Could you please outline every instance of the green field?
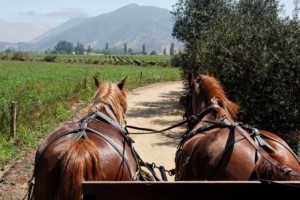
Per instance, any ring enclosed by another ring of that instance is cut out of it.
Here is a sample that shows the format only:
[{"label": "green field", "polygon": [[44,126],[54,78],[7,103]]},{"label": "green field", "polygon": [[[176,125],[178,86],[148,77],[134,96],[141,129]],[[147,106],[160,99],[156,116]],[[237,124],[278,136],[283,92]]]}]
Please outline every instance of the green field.
[{"label": "green field", "polygon": [[90,55],[80,55],[58,54],[31,54],[20,52],[16,52],[11,54],[0,53],[0,60],[15,60],[30,61],[45,62],[68,63],[86,64],[105,65],[124,65],[147,66],[152,66],[169,67],[171,66],[170,61],[170,56],[158,55],[102,55],[98,54]]},{"label": "green field", "polygon": [[[57,126],[59,122],[70,120],[76,113],[70,107],[79,102],[88,102],[92,96],[95,89],[93,78],[94,74],[102,81],[108,81],[115,82],[120,80],[127,76],[126,88],[129,90],[153,83],[180,80],[180,72],[178,68],[162,66],[115,65],[102,65],[94,64],[55,62],[25,61],[0,61],[0,163],[0,167],[2,167],[13,158],[30,148],[35,148],[41,138],[50,131]],[[17,138],[12,138],[10,132],[11,111],[10,106],[13,101],[17,102]]]}]

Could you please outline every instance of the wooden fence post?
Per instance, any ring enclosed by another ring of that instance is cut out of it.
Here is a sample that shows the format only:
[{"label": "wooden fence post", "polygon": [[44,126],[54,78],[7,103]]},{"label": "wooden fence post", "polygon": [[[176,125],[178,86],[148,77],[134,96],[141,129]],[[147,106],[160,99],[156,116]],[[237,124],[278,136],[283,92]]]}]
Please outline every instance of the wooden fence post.
[{"label": "wooden fence post", "polygon": [[11,136],[14,138],[16,138],[16,120],[17,106],[17,102],[13,101],[12,103],[11,101]]}]

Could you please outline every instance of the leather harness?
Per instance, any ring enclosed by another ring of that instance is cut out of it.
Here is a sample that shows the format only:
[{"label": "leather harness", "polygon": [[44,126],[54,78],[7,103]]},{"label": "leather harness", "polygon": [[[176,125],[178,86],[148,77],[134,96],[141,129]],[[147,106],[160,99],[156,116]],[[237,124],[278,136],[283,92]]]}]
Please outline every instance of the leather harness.
[{"label": "leather harness", "polygon": [[[36,159],[34,166],[34,170],[33,175],[29,182],[28,181],[29,186],[28,193],[28,199],[32,199],[32,189],[34,185],[33,180],[36,169],[40,162],[42,157],[50,145],[67,135],[74,134],[71,138],[75,141],[82,139],[88,139],[87,131],[88,131],[97,135],[103,139],[111,145],[117,152],[122,158],[125,162],[127,168],[130,169],[129,164],[127,159],[125,159],[122,153],[109,137],[106,136],[102,133],[92,128],[88,127],[89,122],[95,120],[100,122],[101,121],[109,124],[118,130],[125,140],[130,147],[138,166],[138,170],[136,174],[136,179],[134,176],[130,170],[129,170],[130,176],[132,180],[137,180],[146,181],[152,179],[156,181],[160,181],[160,180],[155,173],[153,169],[152,165],[144,162],[134,148],[133,149],[132,143],[134,143],[133,139],[129,136],[127,130],[121,127],[120,124],[115,121],[102,112],[100,111],[96,111],[89,114],[83,118],[79,122],[79,128],[65,131],[60,134],[56,137],[51,140],[48,145],[43,148],[40,153]],[[142,170],[142,166],[146,168],[150,171],[151,175],[146,172]]]},{"label": "leather harness", "polygon": [[[215,128],[229,128],[232,133],[236,130],[240,133],[242,137],[238,140],[232,140],[228,139],[229,143],[228,142],[225,148],[219,155],[209,176],[212,180],[224,157],[224,156],[228,150],[232,148],[235,143],[245,138],[256,150],[261,156],[283,173],[287,175],[300,176],[300,173],[295,171],[281,163],[280,163],[269,155],[268,152],[274,152],[274,149],[266,142],[265,142],[261,136],[261,134],[257,129],[247,125],[243,125],[242,123],[238,122],[231,122],[224,117],[214,121],[203,121],[207,124],[193,131],[186,130],[188,131],[183,135],[180,143],[177,148],[175,160],[177,166],[178,164],[179,156],[180,156],[182,148],[185,142],[196,135]],[[215,110],[215,109],[220,108],[219,105],[214,104],[204,109],[201,113],[196,116],[191,116],[192,122],[198,121],[199,122],[208,114]],[[183,174],[180,175],[175,172],[176,175],[175,180],[177,180],[183,175],[186,168],[190,161],[190,158],[193,154],[195,147],[200,143],[202,138],[201,138],[194,143],[188,156],[184,163]],[[295,158],[300,162],[298,158],[292,150],[285,144],[269,136],[263,135],[263,136],[275,141],[285,147],[288,151],[292,153]],[[230,137],[230,133],[228,137]],[[243,130],[246,129],[247,131]]]}]

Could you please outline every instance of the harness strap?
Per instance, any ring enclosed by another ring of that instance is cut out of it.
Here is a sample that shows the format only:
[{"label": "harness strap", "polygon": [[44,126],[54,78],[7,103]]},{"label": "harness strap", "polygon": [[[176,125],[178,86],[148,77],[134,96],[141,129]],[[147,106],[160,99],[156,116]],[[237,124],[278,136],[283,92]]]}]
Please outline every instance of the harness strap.
[{"label": "harness strap", "polygon": [[273,158],[261,147],[257,145],[249,135],[248,133],[243,130],[243,128],[235,124],[233,124],[229,122],[225,118],[224,122],[228,124],[228,126],[232,126],[246,139],[267,161],[273,165],[282,172],[287,175],[300,176],[300,173],[292,170],[292,169],[284,165]]},{"label": "harness strap", "polygon": [[[235,129],[231,128],[228,130],[230,131],[228,135],[227,141],[225,145],[225,147],[221,153],[220,151],[220,153],[214,162],[212,169],[210,171],[209,176],[209,180],[213,180],[214,179],[219,168],[228,151],[232,149],[235,143],[239,141],[235,141],[234,134],[234,130]],[[241,140],[240,138],[239,142]]]},{"label": "harness strap", "polygon": [[[158,182],[159,180],[154,171],[147,166],[135,150],[131,144],[135,142],[134,141],[128,134],[129,134],[126,128],[122,128],[119,123],[118,123],[112,119],[110,117],[99,111],[96,111],[93,116],[95,115],[100,118],[96,118],[96,120],[100,119],[100,120],[110,124],[120,130],[121,133],[124,138],[128,143],[135,158],[137,162],[138,166],[138,174],[144,178],[141,172],[141,165],[147,167]],[[86,129],[87,129],[95,133],[103,138],[113,146],[114,148],[120,155],[125,161],[128,168],[129,169],[129,164],[126,159],[122,156],[120,151],[110,142],[108,140],[104,135],[97,131],[87,127]],[[133,176],[129,170],[130,173],[133,181]]]},{"label": "harness strap", "polygon": [[[276,167],[276,168],[282,172],[287,175],[300,176],[300,173],[295,171],[279,162],[270,156],[267,150],[272,151],[273,149],[270,145],[270,147],[263,144],[267,144],[262,138],[257,136],[260,132],[256,129],[258,132],[254,134],[254,137],[258,143],[258,145],[251,137],[253,134],[248,134],[243,128],[253,130],[253,128],[245,127],[240,126],[241,123],[233,123],[228,120],[225,118],[220,122],[209,122],[214,124],[218,124],[222,127],[234,128],[236,130],[253,146],[260,154],[263,157],[270,163]],[[279,144],[281,144],[285,147],[292,152],[287,146],[281,143]],[[274,141],[279,142],[273,138],[272,138]],[[261,139],[259,142],[258,139],[260,138]],[[271,137],[267,137],[270,138],[271,140]]]},{"label": "harness strap", "polygon": [[[139,166],[142,166],[146,167],[151,173],[154,178],[156,181],[160,181],[160,180],[157,176],[154,170],[146,163],[141,159],[140,155],[136,152],[134,148],[131,149],[134,151],[134,154],[137,158]],[[145,181],[146,179],[144,177],[142,173],[141,175],[141,171],[140,167],[139,167],[139,171],[142,178],[143,177]]]},{"label": "harness strap", "polygon": [[118,129],[123,133],[127,133],[127,132],[124,128],[120,126],[120,124],[112,119],[108,116],[103,113],[104,112],[96,111],[96,116],[97,116],[101,119],[110,124]]},{"label": "harness strap", "polygon": [[[215,124],[207,124],[203,126],[194,131],[190,132],[187,132],[184,136],[183,134],[182,139],[179,144],[177,148],[178,149],[176,153],[175,162],[176,163],[178,163],[178,160],[183,146],[185,142],[189,139],[190,139],[196,135],[202,133],[206,131],[208,131],[217,127],[217,125]],[[184,166],[183,172],[184,172],[186,167],[188,164],[196,146],[197,146],[198,142],[202,140],[198,139],[194,144],[191,151],[190,152],[189,156],[187,156],[187,160],[185,161]],[[175,178],[178,180],[178,176],[177,174]],[[183,175],[182,173],[181,177]]]},{"label": "harness strap", "polygon": [[[260,137],[260,133],[256,128],[242,127],[239,125],[242,123],[233,123],[229,121],[225,117],[218,121],[213,122],[209,121],[203,121],[212,124],[210,125],[207,124],[201,127],[194,131],[188,132],[188,131],[183,135],[178,147],[176,154],[175,162],[178,163],[178,159],[180,155],[181,149],[186,140],[187,136],[190,138],[199,133],[212,129],[216,127],[222,127],[233,128],[239,132],[262,156],[270,163],[278,169],[285,174],[296,176],[300,176],[300,173],[292,170],[292,169],[280,163],[269,155],[267,151],[274,152],[274,149]],[[219,108],[219,105],[212,105],[208,107],[195,117],[191,118],[192,120],[201,121],[203,117],[213,111],[214,109]],[[295,158],[299,161],[298,157],[295,154],[288,146],[283,143],[263,134],[266,137],[281,144],[294,155]],[[254,138],[258,141],[258,145],[251,137],[250,134],[243,130],[243,128],[249,129],[253,131],[252,136],[254,133]],[[185,163],[184,168],[189,163],[189,159],[193,152],[196,145],[194,144],[190,155]],[[223,156],[221,156],[215,168],[216,169],[221,161]],[[223,151],[222,155],[227,152],[229,148],[227,148]],[[175,179],[178,179],[178,175],[175,171],[176,176]],[[234,143],[231,142],[229,146],[233,146]],[[200,142],[198,140],[196,143]]]},{"label": "harness strap", "polygon": [[259,133],[268,139],[272,140],[273,141],[278,143],[283,146],[294,156],[297,161],[298,159],[298,161],[300,165],[300,161],[299,159],[295,153],[293,151],[287,144],[277,140],[274,138],[269,136],[262,133]]},{"label": "harness strap", "polygon": [[134,180],[133,176],[130,170],[129,164],[127,158],[126,160],[122,153],[113,142],[110,138],[106,137],[105,135],[98,131],[94,129],[87,127],[86,129],[90,131],[92,131],[90,132],[98,135],[98,136],[102,138],[112,146],[124,161],[127,167],[130,174],[132,180]]},{"label": "harness strap", "polygon": [[269,153],[271,153],[275,152],[275,151],[272,146],[267,143],[261,136],[262,134],[258,129],[248,125],[245,125],[240,122],[238,122],[238,125],[245,129],[246,129],[251,133],[249,133],[253,138],[259,145],[260,146]]},{"label": "harness strap", "polygon": [[194,131],[188,132],[182,136],[182,139],[179,144],[177,148],[178,149],[180,149],[187,140],[200,133],[202,133],[206,131],[210,130],[217,127],[216,124],[207,124],[203,126]]}]

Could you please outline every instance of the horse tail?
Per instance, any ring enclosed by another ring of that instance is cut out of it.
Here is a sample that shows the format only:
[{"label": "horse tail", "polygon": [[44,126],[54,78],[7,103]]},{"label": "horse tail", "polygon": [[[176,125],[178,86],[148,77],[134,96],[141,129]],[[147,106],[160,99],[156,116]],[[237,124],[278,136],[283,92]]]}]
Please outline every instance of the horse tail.
[{"label": "horse tail", "polygon": [[62,154],[60,159],[61,165],[61,170],[59,187],[56,199],[60,200],[67,199],[71,199],[78,200],[82,198],[81,185],[83,180],[100,180],[101,176],[101,172],[99,154],[97,147],[94,142],[89,139],[83,139],[76,141],[71,141],[65,148],[65,150]]}]

